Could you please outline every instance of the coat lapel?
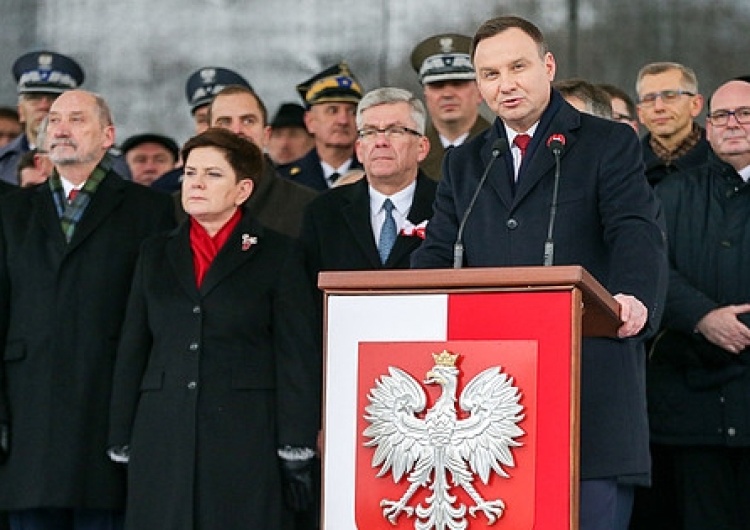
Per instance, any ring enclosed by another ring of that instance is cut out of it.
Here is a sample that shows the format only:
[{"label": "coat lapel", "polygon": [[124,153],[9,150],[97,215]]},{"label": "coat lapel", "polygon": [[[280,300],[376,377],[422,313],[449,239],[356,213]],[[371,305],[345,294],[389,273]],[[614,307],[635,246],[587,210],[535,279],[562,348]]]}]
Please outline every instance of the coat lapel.
[{"label": "coat lapel", "polygon": [[63,254],[67,249],[67,245],[62,230],[60,221],[49,186],[45,183],[37,188],[31,200],[32,209],[39,218],[41,227],[50,236],[44,239],[50,243],[59,254]]},{"label": "coat lapel", "polygon": [[[417,178],[413,201],[407,218],[412,224],[417,225],[432,217],[435,192],[435,186],[430,184],[429,178],[420,171],[420,173]],[[395,266],[417,248],[421,244],[422,240],[419,236],[409,236],[399,235],[385,265],[387,267],[391,267]]]},{"label": "coat lapel", "polygon": [[353,238],[373,267],[378,268],[382,267],[374,238],[370,218],[370,202],[367,179],[364,178],[349,187],[351,192],[347,198],[348,201],[342,209],[342,214],[349,230],[352,234]]},{"label": "coat lapel", "polygon": [[69,252],[74,250],[93,233],[110,214],[115,209],[120,205],[124,197],[125,191],[125,186],[121,179],[117,176],[110,172],[101,182],[93,195],[91,200],[75,229],[74,233],[68,248]]},{"label": "coat lapel", "polygon": [[254,221],[250,215],[244,212],[240,222],[218,253],[206,274],[200,289],[200,294],[203,298],[229,275],[255,255],[263,243],[263,230],[260,224]]},{"label": "coat lapel", "polygon": [[196,284],[193,257],[190,245],[190,224],[189,219],[183,222],[177,229],[173,231],[170,238],[167,243],[166,253],[169,261],[174,270],[177,280],[182,288],[193,300],[197,301],[199,297],[198,289]]},{"label": "coat lapel", "polygon": [[525,198],[543,178],[553,178],[555,162],[554,156],[545,145],[551,134],[563,134],[566,140],[566,144],[561,157],[561,162],[565,157],[566,153],[576,141],[576,137],[573,131],[580,127],[580,113],[563,101],[560,108],[551,119],[548,127],[537,129],[534,139],[537,143],[527,167],[525,167],[518,183],[514,203],[517,204]]},{"label": "coat lapel", "polygon": [[[500,156],[494,161],[489,173],[485,185],[491,189],[499,196],[505,207],[509,209],[513,199],[513,193],[510,185],[512,177],[512,163],[509,165],[506,158],[511,156],[509,152]],[[492,146],[499,137],[496,126],[492,126],[485,135],[485,141],[480,151],[481,165],[476,176],[476,185],[478,186],[482,175],[491,161],[492,155]]]}]

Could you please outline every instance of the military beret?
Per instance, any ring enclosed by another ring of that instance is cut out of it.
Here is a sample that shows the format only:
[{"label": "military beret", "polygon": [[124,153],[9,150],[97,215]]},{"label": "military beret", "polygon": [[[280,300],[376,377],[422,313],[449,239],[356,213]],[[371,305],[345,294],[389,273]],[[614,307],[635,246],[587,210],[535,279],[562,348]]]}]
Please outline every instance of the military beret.
[{"label": "military beret", "polygon": [[356,104],[362,99],[363,90],[361,85],[349,68],[346,62],[341,62],[322,71],[296,87],[303,101],[308,108],[315,104],[331,102],[350,102]]},{"label": "military beret", "polygon": [[84,73],[80,65],[73,58],[51,51],[36,51],[27,53],[18,58],[13,65],[12,70],[18,85],[17,89],[19,94],[32,93],[46,93],[59,94],[67,90],[76,89],[83,83]]},{"label": "military beret", "polygon": [[270,124],[271,128],[292,127],[300,127],[305,128],[304,117],[305,109],[301,105],[294,103],[283,103],[277,111]]},{"label": "military beret", "polygon": [[179,156],[179,148],[176,142],[172,138],[162,135],[154,133],[145,133],[134,135],[129,137],[121,144],[120,149],[121,153],[124,155],[130,150],[145,143],[155,143],[163,146],[172,154],[175,160],[178,160]]},{"label": "military beret", "polygon": [[472,80],[476,78],[470,55],[472,39],[463,35],[451,33],[431,36],[418,44],[411,53],[411,65],[419,75],[420,83],[425,84],[449,80]]},{"label": "military beret", "polygon": [[219,67],[204,67],[191,74],[186,83],[186,95],[192,114],[199,107],[209,104],[217,93],[227,86],[232,85],[240,85],[252,90],[250,83],[244,77],[230,69]]}]

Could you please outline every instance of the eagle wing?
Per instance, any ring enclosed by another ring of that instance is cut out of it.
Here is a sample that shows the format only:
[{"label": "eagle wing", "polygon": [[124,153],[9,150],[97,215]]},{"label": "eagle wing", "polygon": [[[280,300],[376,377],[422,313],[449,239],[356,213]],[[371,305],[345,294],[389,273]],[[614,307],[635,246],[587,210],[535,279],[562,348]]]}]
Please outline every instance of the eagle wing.
[{"label": "eagle wing", "polygon": [[480,477],[483,483],[487,484],[491,470],[504,477],[508,477],[502,466],[513,467],[515,463],[510,448],[523,445],[515,439],[525,433],[517,424],[523,419],[520,391],[513,384],[513,379],[500,371],[500,367],[491,367],[476,375],[466,386],[461,394],[459,401],[460,408],[470,414],[468,418],[458,421],[453,435],[453,445],[458,448],[460,456],[470,464],[472,471]]},{"label": "eagle wing", "polygon": [[382,466],[377,476],[383,476],[391,469],[394,482],[399,482],[403,475],[410,470],[426,449],[428,440],[427,428],[424,421],[417,418],[416,414],[421,413],[426,406],[426,395],[419,383],[407,373],[397,367],[389,367],[389,374],[380,377],[368,394],[369,405],[365,407],[365,419],[370,425],[363,431],[363,435],[370,438],[364,445],[368,447],[377,447],[372,458],[372,467]]}]

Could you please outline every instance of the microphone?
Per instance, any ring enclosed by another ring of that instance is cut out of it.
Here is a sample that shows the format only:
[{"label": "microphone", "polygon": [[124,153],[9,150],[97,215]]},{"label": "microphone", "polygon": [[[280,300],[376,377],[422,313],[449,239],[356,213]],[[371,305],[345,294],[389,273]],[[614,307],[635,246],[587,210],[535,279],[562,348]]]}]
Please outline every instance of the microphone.
[{"label": "microphone", "polygon": [[496,159],[508,152],[509,148],[508,142],[506,138],[499,138],[492,144],[491,153],[491,157],[472,197],[465,211],[458,228],[457,237],[454,246],[454,257],[453,268],[457,269],[462,268],[464,248],[462,238],[465,226],[480,192]]},{"label": "microphone", "polygon": [[564,135],[559,133],[553,133],[547,140],[546,145],[553,155],[555,159],[555,170],[552,199],[550,207],[550,213],[547,236],[544,246],[543,265],[550,266],[553,264],[554,254],[554,246],[553,233],[557,207],[560,173],[560,159],[566,143],[566,139]]}]

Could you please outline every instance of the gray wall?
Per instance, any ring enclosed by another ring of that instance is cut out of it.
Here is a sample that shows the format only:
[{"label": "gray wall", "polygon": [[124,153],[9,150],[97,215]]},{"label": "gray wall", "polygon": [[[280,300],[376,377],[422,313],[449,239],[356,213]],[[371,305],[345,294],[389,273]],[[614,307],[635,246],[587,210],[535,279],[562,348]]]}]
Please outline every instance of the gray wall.
[{"label": "gray wall", "polygon": [[[495,0],[227,0],[0,0],[2,15],[0,70],[0,104],[14,104],[16,95],[10,67],[17,56],[28,50],[46,47],[74,56],[82,63],[88,77],[83,87],[102,93],[113,107],[120,141],[131,134],[148,130],[167,133],[184,142],[193,131],[183,89],[187,75],[201,66],[213,65],[231,67],[247,77],[272,111],[283,101],[298,101],[294,85],[343,57],[367,89],[389,84],[420,91],[408,59],[412,46],[428,35],[445,30],[471,34],[484,19],[501,14],[516,14],[530,18],[546,33],[558,63],[558,79],[576,75],[597,82],[613,82],[633,93],[632,85],[639,66],[654,60],[677,60],[695,68],[705,94],[730,76],[750,73],[747,61],[750,3],[745,0]],[[572,23],[570,6],[577,15]]]}]

